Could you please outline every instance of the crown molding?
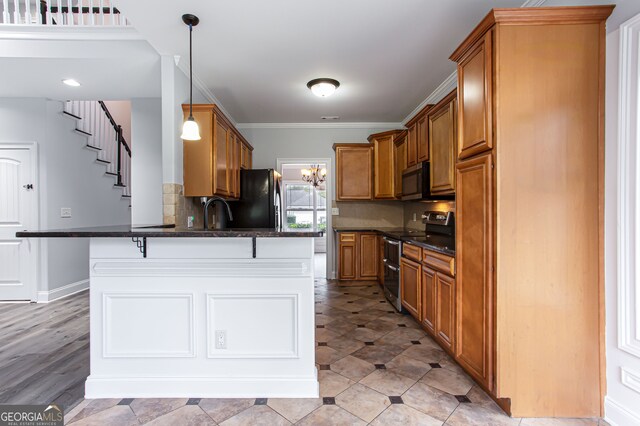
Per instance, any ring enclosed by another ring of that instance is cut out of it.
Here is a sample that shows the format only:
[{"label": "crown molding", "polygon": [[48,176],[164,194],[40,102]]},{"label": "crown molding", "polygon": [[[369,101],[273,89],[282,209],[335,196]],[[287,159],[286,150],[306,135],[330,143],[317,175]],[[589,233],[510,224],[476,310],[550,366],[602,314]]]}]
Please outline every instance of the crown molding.
[{"label": "crown molding", "polygon": [[340,122],[338,123],[239,123],[235,125],[239,129],[328,129],[332,128],[345,129],[403,129],[403,124],[399,122]]},{"label": "crown molding", "polygon": [[69,40],[106,41],[115,40],[119,41],[126,40],[146,40],[135,28],[130,26],[114,27],[105,27],[55,26],[8,24],[4,24],[0,26],[0,39],[7,40]]},{"label": "crown molding", "polygon": [[410,113],[403,119],[402,124],[404,125],[428,104],[436,104],[453,90],[457,87],[457,71],[455,71],[445,79],[433,92]]}]

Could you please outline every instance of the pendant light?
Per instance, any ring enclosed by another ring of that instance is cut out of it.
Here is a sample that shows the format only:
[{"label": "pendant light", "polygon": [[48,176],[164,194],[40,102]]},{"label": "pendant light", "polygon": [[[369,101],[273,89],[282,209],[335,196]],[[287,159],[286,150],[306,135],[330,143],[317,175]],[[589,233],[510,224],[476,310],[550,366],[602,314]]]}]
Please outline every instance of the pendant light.
[{"label": "pendant light", "polygon": [[181,16],[184,23],[189,26],[189,51],[190,89],[189,112],[189,116],[183,125],[181,139],[193,141],[201,139],[197,122],[194,119],[192,113],[192,98],[193,88],[192,65],[192,28],[199,23],[199,18],[192,14],[185,14]]}]

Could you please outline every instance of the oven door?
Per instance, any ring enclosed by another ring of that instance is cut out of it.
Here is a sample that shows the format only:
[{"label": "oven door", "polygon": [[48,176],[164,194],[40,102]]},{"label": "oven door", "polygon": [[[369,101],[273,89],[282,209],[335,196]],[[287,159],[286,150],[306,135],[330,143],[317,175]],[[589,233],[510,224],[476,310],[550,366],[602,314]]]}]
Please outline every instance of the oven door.
[{"label": "oven door", "polygon": [[401,304],[400,289],[400,270],[397,265],[393,265],[387,262],[384,262],[384,292],[385,296],[398,311],[402,310]]}]

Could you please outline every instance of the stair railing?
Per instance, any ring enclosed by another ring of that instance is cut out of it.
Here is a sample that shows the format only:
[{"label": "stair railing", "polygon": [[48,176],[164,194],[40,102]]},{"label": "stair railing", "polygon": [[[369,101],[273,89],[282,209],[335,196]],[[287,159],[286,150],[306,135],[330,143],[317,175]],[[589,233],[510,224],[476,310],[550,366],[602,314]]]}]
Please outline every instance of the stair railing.
[{"label": "stair railing", "polygon": [[111,0],[2,0],[0,7],[1,11],[0,15],[1,19],[0,24],[77,26],[127,26],[131,24],[112,3]]},{"label": "stair railing", "polygon": [[[116,186],[119,186],[129,188],[130,179],[129,173],[124,173],[127,171],[123,166],[123,156],[122,147],[125,150],[129,161],[124,161],[125,164],[130,163],[131,154],[131,150],[124,137],[123,134],[122,126],[116,123],[116,122],[103,101],[98,101],[98,103],[104,112],[116,134],[116,141],[117,145],[116,150],[116,167],[117,181]],[[126,177],[126,182],[122,179]],[[125,193],[129,193],[128,189]]]}]

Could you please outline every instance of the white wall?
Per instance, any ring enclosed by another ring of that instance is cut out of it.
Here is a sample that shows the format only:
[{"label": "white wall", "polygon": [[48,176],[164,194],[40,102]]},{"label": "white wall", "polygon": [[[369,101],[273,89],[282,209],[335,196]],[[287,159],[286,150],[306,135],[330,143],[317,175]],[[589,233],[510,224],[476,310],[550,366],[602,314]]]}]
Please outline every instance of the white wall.
[{"label": "white wall", "polygon": [[[618,157],[627,140],[629,145],[626,149],[636,149],[640,144],[637,123],[640,100],[637,89],[640,85],[637,68],[640,63],[637,40],[640,33],[640,20],[636,23],[635,46],[631,54],[625,57],[635,80],[635,87],[620,87],[621,31],[617,29],[608,34],[607,39],[605,178],[605,298],[606,320],[606,364],[607,394],[605,398],[605,418],[610,424],[623,426],[640,423],[640,297],[635,252],[640,242],[637,227],[640,221],[635,208],[639,194],[637,186],[638,158],[632,151],[621,156],[629,166],[629,170],[620,169]],[[620,124],[620,101],[622,92],[629,97],[629,128],[635,129],[623,139]],[[627,229],[620,217],[622,207],[628,212],[631,229]],[[619,182],[625,182],[629,189],[629,193],[625,192]],[[627,267],[620,268],[622,259],[627,262]],[[629,249],[620,250],[626,240]]]},{"label": "white wall", "polygon": [[[87,138],[74,132],[75,123],[62,115],[62,102],[48,100],[40,98],[0,98],[0,142],[37,142],[39,150],[39,181],[37,189],[39,198],[39,229],[59,229],[100,225],[125,224],[130,223],[129,201],[121,198],[122,191],[113,187],[114,179],[104,174],[105,166],[95,163],[96,153],[83,147]],[[38,292],[47,292],[76,283],[87,286],[89,258],[88,239],[46,239],[41,242],[40,264]],[[61,207],[72,208],[72,219],[60,218]]]},{"label": "white wall", "polygon": [[161,224],[163,219],[162,178],[162,111],[160,98],[142,98],[131,100],[131,113],[132,139],[135,143],[132,148],[132,165],[131,169],[132,177],[132,200],[131,222],[138,225]]},{"label": "white wall", "polygon": [[122,126],[123,135],[130,148],[131,146],[132,137],[131,130],[131,101],[126,100],[108,101],[105,100],[104,103],[117,124]]}]

